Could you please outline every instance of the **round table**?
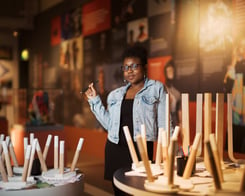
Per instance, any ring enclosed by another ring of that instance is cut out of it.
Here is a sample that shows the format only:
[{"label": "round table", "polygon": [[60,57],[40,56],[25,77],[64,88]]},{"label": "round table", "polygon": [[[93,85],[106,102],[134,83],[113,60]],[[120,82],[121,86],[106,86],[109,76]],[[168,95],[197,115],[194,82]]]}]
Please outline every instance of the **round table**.
[{"label": "round table", "polygon": [[144,183],[146,179],[146,177],[138,176],[127,176],[126,177],[125,172],[132,170],[128,168],[121,168],[114,173],[113,180],[114,184],[121,190],[129,194],[135,195],[148,196],[158,196],[162,194],[160,194],[154,193],[146,190],[144,187]]},{"label": "round table", "polygon": [[42,188],[37,188],[33,187],[17,190],[0,190],[0,195],[5,196],[49,196],[80,196],[84,194],[84,174],[82,174],[79,181],[77,181],[73,183],[68,183],[63,185],[57,186],[48,187]]},{"label": "round table", "polygon": [[[200,194],[199,192],[195,194],[194,192],[183,192],[183,191],[176,193],[162,193],[160,194],[146,190],[144,186],[144,185],[146,178],[147,177],[137,176],[128,176],[124,173],[132,170],[128,168],[120,168],[122,169],[118,169],[114,174],[113,179],[114,184],[121,190],[127,193],[133,195],[146,196],[150,196],[169,195],[195,195],[200,196]],[[228,191],[221,190],[213,193],[207,195],[218,195],[222,196],[225,195],[243,196],[244,194],[244,192],[240,192]]]}]

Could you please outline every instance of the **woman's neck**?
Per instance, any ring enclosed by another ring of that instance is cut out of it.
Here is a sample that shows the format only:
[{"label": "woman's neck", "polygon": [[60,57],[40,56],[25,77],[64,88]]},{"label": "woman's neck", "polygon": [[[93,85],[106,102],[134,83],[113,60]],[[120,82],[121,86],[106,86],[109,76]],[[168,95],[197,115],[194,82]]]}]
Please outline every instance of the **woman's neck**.
[{"label": "woman's neck", "polygon": [[144,84],[144,82],[142,82],[135,84],[131,84],[130,88],[135,90],[139,90],[143,88]]},{"label": "woman's neck", "polygon": [[131,85],[127,91],[126,96],[125,98],[128,99],[134,99],[135,95],[143,88],[144,84],[143,82],[141,83],[135,84],[131,84]]}]

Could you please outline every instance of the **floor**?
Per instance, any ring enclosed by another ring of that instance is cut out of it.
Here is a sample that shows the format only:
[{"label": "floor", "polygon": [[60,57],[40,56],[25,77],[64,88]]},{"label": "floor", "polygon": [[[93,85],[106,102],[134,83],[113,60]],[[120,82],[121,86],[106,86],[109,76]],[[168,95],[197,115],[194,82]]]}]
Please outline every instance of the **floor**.
[{"label": "floor", "polygon": [[[87,154],[81,153],[78,161],[76,167],[80,169],[85,175],[84,194],[84,196],[114,196],[112,186],[110,181],[104,180],[104,159],[98,158]],[[68,153],[67,161],[68,160],[69,160],[67,166],[69,166],[70,165],[73,158],[73,154],[72,153]]]}]

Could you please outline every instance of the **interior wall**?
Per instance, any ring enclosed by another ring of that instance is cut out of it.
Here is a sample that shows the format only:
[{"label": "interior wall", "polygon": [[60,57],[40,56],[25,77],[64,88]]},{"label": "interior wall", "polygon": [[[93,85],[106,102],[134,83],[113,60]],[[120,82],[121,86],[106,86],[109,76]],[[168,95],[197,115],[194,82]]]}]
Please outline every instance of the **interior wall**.
[{"label": "interior wall", "polygon": [[[14,100],[12,96],[13,92],[18,88],[19,72],[18,61],[19,57],[18,48],[18,41],[17,37],[13,36],[12,32],[10,31],[4,31],[0,32],[0,40],[1,46],[6,46],[11,48],[12,50],[12,59],[1,59],[0,62],[3,66],[7,65],[8,67],[7,73],[6,73],[8,76],[6,80],[4,78],[4,82],[0,82],[0,92],[2,96],[5,96],[5,90],[6,92],[8,97],[12,97],[9,99],[10,104],[3,104],[1,107],[0,112],[0,116],[6,118],[8,122],[7,126],[7,130],[5,130],[5,131],[9,130],[11,126],[12,126],[16,119],[14,113]],[[5,89],[5,83],[9,84],[13,87]],[[3,75],[0,77],[4,77],[4,73]]]},{"label": "interior wall", "polygon": [[5,63],[10,63],[13,67],[12,71],[13,71],[11,75],[11,79],[13,88],[18,88],[18,68],[19,70],[18,65],[19,54],[18,51],[18,38],[13,36],[13,35],[12,31],[0,31],[0,40],[1,46],[7,46],[11,48],[12,50],[12,59],[8,60],[2,59],[0,59],[0,62]]},{"label": "interior wall", "polygon": [[42,12],[48,9],[49,9],[54,6],[58,4],[63,2],[65,0],[40,0],[40,12]]},{"label": "interior wall", "polygon": [[[122,12],[123,4],[117,3],[126,1],[113,0],[109,1],[105,0],[102,2],[111,2],[111,27],[89,35],[81,35],[83,42],[82,46],[83,48],[84,68],[83,72],[78,73],[82,85],[86,86],[88,83],[97,79],[101,67],[107,75],[104,76],[108,82],[105,85],[111,85],[117,78],[122,84],[121,72],[115,72],[116,67],[120,67],[119,53],[127,46],[131,44],[130,41],[129,30],[135,30],[136,34],[140,25],[145,24],[148,28],[148,32],[150,36],[147,41],[143,43],[151,52],[149,61],[150,69],[152,76],[158,75],[160,80],[165,82],[163,75],[163,68],[172,57],[175,61],[176,75],[177,80],[173,83],[181,93],[190,93],[190,101],[195,102],[197,93],[210,92],[214,102],[217,91],[226,93],[229,91],[224,91],[224,77],[231,62],[232,52],[236,38],[232,27],[239,27],[243,33],[245,20],[235,18],[239,13],[239,8],[234,7],[231,0],[215,1],[210,0],[204,1],[197,0],[191,1],[158,1],[144,0],[132,1],[141,5],[140,9],[136,5],[134,10],[136,14],[127,21],[123,21],[120,25],[116,25],[113,17]],[[55,46],[50,46],[51,35],[51,22],[54,17],[61,16],[75,8],[86,6],[87,1],[74,1],[65,1],[45,11],[36,17],[34,22],[35,28],[31,31],[23,31],[20,37],[20,48],[30,48],[30,55],[32,56],[31,69],[30,73],[39,66],[40,70],[35,71],[35,73],[39,73],[43,71],[51,73],[47,78],[43,72],[40,87],[50,87],[52,82],[56,83],[59,78],[65,79],[61,82],[71,84],[74,78],[73,75],[65,71],[60,71],[60,54],[61,46],[66,40]],[[79,112],[83,114],[82,118],[88,128],[90,124],[99,126],[93,119],[90,121],[85,118],[91,115],[88,107],[82,107]],[[65,105],[64,113],[72,108],[71,103],[81,102],[80,99],[73,101],[74,94],[71,94],[65,102],[70,104]],[[161,6],[149,7],[152,2],[164,2],[167,6],[159,7]],[[100,40],[105,41],[101,38],[106,38],[105,51],[100,52]],[[38,87],[36,79],[30,78],[31,86]],[[66,88],[70,88],[72,92],[80,91],[80,89],[72,89],[71,85],[67,85]],[[91,19],[91,15],[87,17],[88,23],[92,25],[94,21]],[[100,3],[103,1],[90,1]],[[74,104],[76,110],[78,104]],[[227,21],[230,25],[225,25]],[[29,74],[32,78],[34,74]],[[113,82],[109,81],[112,77]],[[223,19],[226,21],[223,25]],[[240,14],[242,18],[242,10]],[[115,40],[119,42],[112,42]]]}]

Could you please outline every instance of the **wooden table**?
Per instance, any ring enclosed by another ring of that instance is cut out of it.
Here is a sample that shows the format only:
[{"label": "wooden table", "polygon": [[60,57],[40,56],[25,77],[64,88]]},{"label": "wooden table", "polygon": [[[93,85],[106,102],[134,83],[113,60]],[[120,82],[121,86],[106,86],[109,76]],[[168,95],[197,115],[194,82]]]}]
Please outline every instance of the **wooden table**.
[{"label": "wooden table", "polygon": [[80,196],[84,194],[84,174],[82,174],[80,180],[73,183],[70,183],[58,186],[47,187],[43,188],[36,188],[35,186],[24,189],[18,190],[1,190],[0,188],[0,195],[3,196]]},{"label": "wooden table", "polygon": [[121,168],[114,173],[113,180],[114,184],[120,189],[125,192],[134,195],[149,196],[153,195],[152,196],[156,195],[158,196],[161,194],[157,194],[152,192],[147,191],[144,187],[144,183],[146,179],[146,177],[134,176],[126,176],[125,173],[126,172],[131,170],[128,168]]},{"label": "wooden table", "polygon": [[[146,178],[147,177],[137,176],[127,176],[126,177],[125,172],[132,170],[128,168],[121,168],[114,173],[113,180],[114,184],[120,189],[125,192],[129,194],[143,196],[150,196],[169,195],[197,195],[199,196],[203,194],[190,192],[185,192],[181,191],[176,193],[160,193],[152,192],[145,189],[144,185]],[[227,191],[221,190],[223,191],[216,191],[218,192],[207,194],[210,195],[245,195],[245,193],[239,192]],[[225,177],[227,178],[226,179],[233,173],[232,170],[230,175],[228,171],[226,174],[223,175],[229,175]]]}]

